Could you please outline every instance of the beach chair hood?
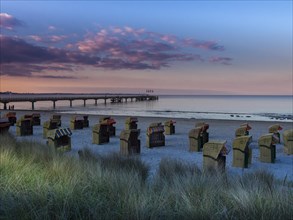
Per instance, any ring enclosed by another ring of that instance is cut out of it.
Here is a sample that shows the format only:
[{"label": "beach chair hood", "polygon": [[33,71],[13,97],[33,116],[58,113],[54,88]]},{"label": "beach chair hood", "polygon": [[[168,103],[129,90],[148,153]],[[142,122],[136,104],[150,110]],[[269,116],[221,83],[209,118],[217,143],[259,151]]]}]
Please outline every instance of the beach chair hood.
[{"label": "beach chair hood", "polygon": [[47,137],[54,140],[59,138],[63,136],[71,136],[72,134],[72,133],[70,129],[71,128],[57,128],[59,129],[55,129],[48,132],[48,136]]},{"label": "beach chair hood", "polygon": [[275,134],[269,133],[270,134],[266,134],[260,137],[258,141],[259,146],[263,146],[270,147],[270,146],[276,144],[274,143],[278,143],[279,139]]},{"label": "beach chair hood", "polygon": [[243,136],[235,138],[232,145],[233,145],[233,149],[240,149],[241,151],[245,151],[248,146],[251,142],[252,140],[252,136],[250,135],[248,136]]},{"label": "beach chair hood", "polygon": [[276,124],[269,127],[269,133],[276,133],[281,130],[282,130],[282,127],[278,124]]},{"label": "beach chair hood", "polygon": [[221,153],[223,156],[227,155],[227,149],[225,145],[227,141],[211,141],[209,142],[204,144],[203,151],[203,155],[209,157],[210,157],[216,160]]},{"label": "beach chair hood", "polygon": [[202,132],[204,132],[208,130],[209,128],[209,124],[208,124],[204,122],[199,122],[195,124],[195,127],[201,127],[202,128]]},{"label": "beach chair hood", "polygon": [[198,128],[192,129],[189,131],[189,138],[194,138],[194,137],[198,138],[200,136],[202,129],[201,127],[196,127]]}]

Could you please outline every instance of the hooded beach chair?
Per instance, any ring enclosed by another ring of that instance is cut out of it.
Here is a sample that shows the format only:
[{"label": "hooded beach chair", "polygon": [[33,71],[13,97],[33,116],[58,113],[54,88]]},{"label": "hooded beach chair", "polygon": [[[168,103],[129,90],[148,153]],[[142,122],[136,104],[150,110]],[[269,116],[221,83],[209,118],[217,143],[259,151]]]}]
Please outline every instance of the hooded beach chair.
[{"label": "hooded beach chair", "polygon": [[234,139],[232,146],[233,146],[233,166],[235,167],[248,168],[248,165],[251,164],[252,155],[252,151],[249,147],[249,143],[250,144],[252,140],[252,136],[242,136]]},{"label": "hooded beach chair", "polygon": [[161,146],[165,146],[165,142],[164,127],[161,123],[151,123],[147,129],[147,135],[146,142],[146,146],[150,148],[155,147]]},{"label": "hooded beach chair", "polygon": [[9,112],[5,115],[6,119],[7,117],[9,121],[11,125],[11,126],[15,126],[14,125],[16,122],[17,121],[16,112]]},{"label": "hooded beach chair", "polygon": [[291,130],[287,130],[283,132],[284,146],[284,152],[289,155],[292,155],[293,153],[293,129],[289,129]]},{"label": "hooded beach chair", "polygon": [[175,134],[175,125],[176,121],[173,120],[169,120],[164,123],[165,135],[170,135]]},{"label": "hooded beach chair", "polygon": [[198,127],[189,131],[189,151],[192,152],[197,152],[201,151],[201,150],[203,147],[203,139],[201,135],[202,129],[201,127]]},{"label": "hooded beach chair", "polygon": [[263,162],[270,163],[274,163],[276,158],[276,148],[275,144],[279,142],[278,136],[272,133],[270,133],[264,135],[259,138],[258,142],[260,153],[260,161]]},{"label": "hooded beach chair", "polygon": [[226,143],[226,141],[210,141],[206,143],[205,143],[203,147],[203,166],[204,170],[212,170],[225,171],[226,161],[226,156],[228,153],[228,151],[225,145]]},{"label": "hooded beach chair", "polygon": [[140,154],[140,140],[138,139],[140,132],[140,130],[138,129],[133,129],[129,130],[129,129],[127,130],[122,130],[120,134],[120,153],[125,156],[131,155],[134,154]]},{"label": "hooded beach chair", "polygon": [[74,130],[79,129],[83,129],[84,119],[82,116],[72,116],[70,122],[70,129]]},{"label": "hooded beach chair", "polygon": [[48,146],[52,147],[58,151],[64,152],[66,151],[70,151],[71,149],[71,137],[72,133],[70,129],[71,128],[56,128],[58,129],[49,130],[47,136],[48,140],[47,142]]},{"label": "hooded beach chair", "polygon": [[127,119],[126,117],[125,124],[125,130],[137,129],[138,126],[137,125],[138,119],[135,117],[128,117]]},{"label": "hooded beach chair", "polygon": [[103,124],[106,124],[107,125],[107,129],[109,133],[110,136],[115,136],[116,134],[116,127],[115,129],[114,124],[116,124],[116,121],[112,118],[109,116],[104,116],[100,118],[99,122]]},{"label": "hooded beach chair", "polygon": [[22,116],[21,119],[19,119],[16,123],[16,135],[19,136],[33,135],[33,128],[32,117],[27,117],[27,114],[26,116]]},{"label": "hooded beach chair", "polygon": [[97,144],[99,145],[105,143],[109,143],[110,135],[109,136],[108,125],[105,123],[101,123],[93,126],[92,133],[93,144]]},{"label": "hooded beach chair", "polygon": [[47,134],[49,130],[53,130],[58,128],[59,120],[55,119],[51,119],[49,120],[44,122],[43,125],[43,138],[47,138]]},{"label": "hooded beach chair", "polygon": [[61,119],[61,115],[59,114],[53,114],[51,117],[51,119],[56,120],[58,123],[58,127],[60,127],[62,123]]}]

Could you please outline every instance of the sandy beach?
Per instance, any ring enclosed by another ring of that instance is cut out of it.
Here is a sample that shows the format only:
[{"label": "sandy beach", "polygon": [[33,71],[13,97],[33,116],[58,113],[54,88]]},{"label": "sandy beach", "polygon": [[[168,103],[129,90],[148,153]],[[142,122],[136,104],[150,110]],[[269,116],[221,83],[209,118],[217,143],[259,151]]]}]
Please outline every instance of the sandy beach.
[{"label": "sandy beach", "polygon": [[[210,140],[227,140],[226,145],[230,151],[226,159],[226,172],[233,174],[240,175],[244,173],[259,170],[266,170],[272,172],[276,178],[283,180],[285,179],[293,181],[293,155],[286,155],[283,151],[283,143],[281,138],[281,144],[276,144],[276,161],[272,164],[259,162],[259,150],[257,140],[262,135],[268,133],[268,127],[275,122],[253,121],[249,121],[249,125],[253,128],[249,131],[254,139],[250,145],[253,151],[252,163],[250,167],[246,169],[232,167],[233,152],[232,151],[232,144],[236,128],[245,121],[219,120],[176,119],[176,135],[166,135],[166,146],[154,148],[150,149],[146,147],[146,130],[149,124],[153,122],[165,122],[167,118],[138,117],[138,127],[141,131],[140,135],[141,145],[141,153],[139,157],[150,167],[151,174],[155,173],[158,167],[160,160],[164,158],[170,158],[190,163],[202,168],[203,159],[202,152],[188,152],[189,146],[188,132],[194,127],[196,122],[204,121],[210,125],[209,132]],[[90,126],[81,130],[74,130],[72,136],[72,150],[66,154],[77,156],[77,151],[86,147],[98,154],[119,153],[120,149],[120,143],[119,134],[124,128],[124,123],[127,116],[112,116],[116,121],[116,136],[110,138],[110,143],[100,145],[92,144],[92,128],[94,124],[98,123],[100,115],[90,115],[89,120]],[[34,136],[17,137],[18,140],[26,140],[39,142],[45,144],[47,140],[42,138],[43,130],[42,126],[34,126]],[[69,127],[71,114],[62,114],[62,127]],[[52,112],[41,111],[41,124],[50,118]],[[287,129],[292,129],[292,122],[281,122],[280,125],[284,128],[281,132],[281,136],[283,131]],[[31,114],[31,111],[16,111],[18,119],[25,114]],[[11,125],[9,132],[14,135],[16,134],[16,127]],[[4,115],[7,111],[2,111],[0,115]]]}]

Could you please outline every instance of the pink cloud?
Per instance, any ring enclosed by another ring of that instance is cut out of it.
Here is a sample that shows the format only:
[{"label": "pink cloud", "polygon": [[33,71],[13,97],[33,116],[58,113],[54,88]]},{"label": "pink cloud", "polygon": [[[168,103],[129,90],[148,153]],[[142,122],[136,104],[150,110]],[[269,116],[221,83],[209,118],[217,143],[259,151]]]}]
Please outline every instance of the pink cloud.
[{"label": "pink cloud", "polygon": [[212,56],[214,57],[210,57],[209,60],[209,62],[214,63],[220,63],[226,65],[231,65],[232,58],[226,57]]},{"label": "pink cloud", "polygon": [[[84,66],[91,66],[97,68],[112,69],[116,70],[125,69],[135,70],[150,69],[155,70],[169,67],[175,62],[203,62],[207,60],[212,63],[217,63],[227,65],[231,64],[232,59],[228,57],[213,56],[207,59],[198,53],[198,49],[203,49],[211,52],[216,51],[221,51],[225,48],[213,41],[202,41],[190,38],[186,39],[182,39],[176,36],[145,31],[144,29],[137,29],[130,27],[112,27],[108,28],[101,28],[98,32],[94,33],[88,32],[83,39],[76,42],[72,39],[69,39],[70,35],[53,35],[47,36],[31,35],[27,38],[34,41],[35,44],[16,37],[0,36],[2,54],[0,62],[2,75],[17,75],[34,76],[34,73],[41,73],[45,71],[63,71],[72,72]],[[39,43],[57,43],[62,41],[67,45],[59,44],[55,48],[51,45],[48,47],[37,45]],[[70,43],[64,41],[70,40]]]},{"label": "pink cloud", "polygon": [[46,36],[30,35],[31,36],[27,36],[31,39],[37,42],[48,43],[56,43],[61,42],[68,38],[68,36],[64,35],[56,35]]},{"label": "pink cloud", "polygon": [[22,26],[23,24],[23,22],[22,22],[11,15],[10,15],[6,13],[0,13],[0,27],[8,30],[13,30],[14,28],[14,27],[18,26]]}]

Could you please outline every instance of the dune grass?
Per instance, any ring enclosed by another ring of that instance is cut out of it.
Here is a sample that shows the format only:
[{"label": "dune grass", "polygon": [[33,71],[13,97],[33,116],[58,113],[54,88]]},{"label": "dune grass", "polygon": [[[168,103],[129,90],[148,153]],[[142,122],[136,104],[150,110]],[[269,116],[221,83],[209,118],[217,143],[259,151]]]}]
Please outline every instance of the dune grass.
[{"label": "dune grass", "polygon": [[152,179],[148,178],[148,166],[136,158],[127,158],[116,154],[105,156],[94,155],[87,149],[79,153],[80,159],[62,154],[55,153],[46,146],[37,143],[27,142],[17,142],[13,137],[9,136],[1,136],[0,147],[0,219],[182,219],[292,219],[293,213],[293,187],[285,181],[276,180],[269,172],[260,171],[236,177],[217,173],[202,173],[200,169],[179,161],[169,160],[162,160],[157,173]]}]

